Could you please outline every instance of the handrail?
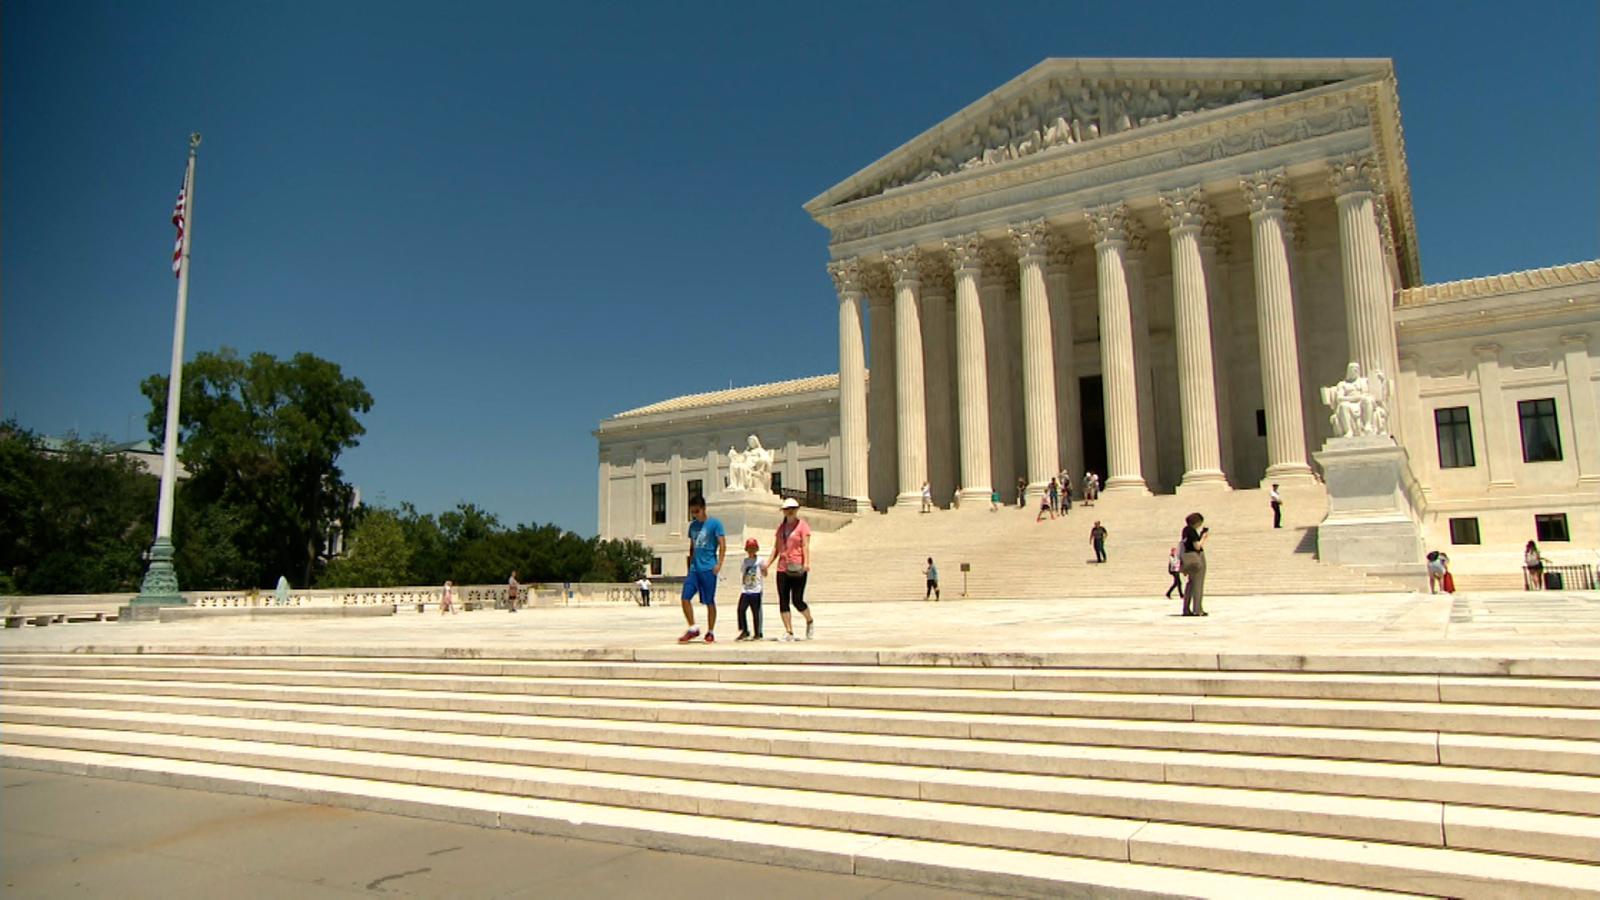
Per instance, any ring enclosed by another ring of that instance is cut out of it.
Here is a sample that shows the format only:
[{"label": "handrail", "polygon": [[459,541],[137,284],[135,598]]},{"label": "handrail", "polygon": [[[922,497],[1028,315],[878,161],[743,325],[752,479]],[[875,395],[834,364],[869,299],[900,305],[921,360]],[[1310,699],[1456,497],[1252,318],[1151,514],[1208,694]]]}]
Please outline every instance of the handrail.
[{"label": "handrail", "polygon": [[858,513],[858,500],[851,498],[782,487],[778,492],[779,496],[785,499],[794,499],[803,507],[853,514]]}]

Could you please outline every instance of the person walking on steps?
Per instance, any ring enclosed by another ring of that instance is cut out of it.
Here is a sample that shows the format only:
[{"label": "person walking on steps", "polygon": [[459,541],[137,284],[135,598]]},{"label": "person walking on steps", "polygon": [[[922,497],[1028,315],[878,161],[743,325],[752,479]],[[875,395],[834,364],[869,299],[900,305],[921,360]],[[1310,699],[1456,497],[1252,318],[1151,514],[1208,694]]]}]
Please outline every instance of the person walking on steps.
[{"label": "person walking on steps", "polygon": [[925,601],[931,597],[936,603],[940,598],[940,593],[938,571],[932,557],[928,557],[925,570],[926,586]]},{"label": "person walking on steps", "polygon": [[1167,566],[1168,572],[1172,579],[1172,583],[1166,591],[1166,599],[1170,600],[1175,590],[1182,598],[1183,592],[1183,586],[1181,574],[1181,557],[1178,546],[1170,548]]},{"label": "person walking on steps", "polygon": [[811,531],[809,525],[799,518],[799,504],[793,497],[783,501],[782,508],[784,519],[777,529],[772,556],[767,561],[763,571],[775,564],[779,566],[777,581],[780,615],[785,628],[785,634],[780,641],[795,641],[790,607],[803,614],[806,623],[805,640],[814,638],[814,619],[804,597],[811,559],[809,546]]},{"label": "person walking on steps", "polygon": [[1527,590],[1542,590],[1544,586],[1544,562],[1535,542],[1531,540],[1525,545],[1524,560],[1526,572],[1525,585]]},{"label": "person walking on steps", "polygon": [[[762,640],[762,605],[764,560],[758,558],[759,542],[752,537],[745,542],[746,557],[741,562],[741,591],[737,611],[739,634],[736,641]],[[753,632],[747,623],[747,612],[752,615]]]},{"label": "person walking on steps", "polygon": [[517,572],[513,570],[509,578],[507,589],[507,606],[509,611],[513,613],[517,611],[521,590],[517,577]]},{"label": "person walking on steps", "polygon": [[1274,483],[1271,487],[1269,498],[1273,516],[1273,527],[1276,529],[1281,528],[1281,524],[1282,500],[1278,484]]},{"label": "person walking on steps", "polygon": [[1016,482],[1017,494],[1016,504],[1018,509],[1024,509],[1026,501],[1025,497],[1027,484],[1026,479],[1019,477]]},{"label": "person walking on steps", "polygon": [[1209,529],[1204,526],[1204,517],[1196,511],[1187,516],[1181,539],[1181,573],[1187,579],[1183,594],[1183,616],[1208,616],[1203,609],[1203,596],[1206,568],[1204,545]]},{"label": "person walking on steps", "polygon": [[1049,504],[1053,515],[1060,513],[1060,492],[1059,483],[1056,478],[1052,478],[1048,485],[1047,490],[1049,498]]},{"label": "person walking on steps", "polygon": [[1046,492],[1041,492],[1039,500],[1039,508],[1036,517],[1036,523],[1042,520],[1047,514],[1052,520],[1056,517],[1051,502],[1050,495]]},{"label": "person walking on steps", "polygon": [[1092,528],[1090,537],[1095,554],[1097,563],[1104,564],[1107,560],[1105,548],[1105,543],[1107,536],[1107,531],[1100,521],[1096,520]]},{"label": "person walking on steps", "polygon": [[679,639],[679,643],[689,643],[701,635],[696,625],[693,601],[698,594],[699,602],[706,608],[707,624],[704,639],[706,643],[715,642],[714,629],[717,616],[715,601],[717,581],[726,556],[726,537],[724,528],[720,520],[708,516],[705,498],[698,494],[690,498],[688,506],[692,520],[688,530],[689,549],[688,568],[681,595],[682,610],[687,623],[687,630]]},{"label": "person walking on steps", "polygon": [[924,481],[921,487],[920,498],[921,496],[921,513],[930,513],[933,509],[933,500],[930,483],[928,481]]}]

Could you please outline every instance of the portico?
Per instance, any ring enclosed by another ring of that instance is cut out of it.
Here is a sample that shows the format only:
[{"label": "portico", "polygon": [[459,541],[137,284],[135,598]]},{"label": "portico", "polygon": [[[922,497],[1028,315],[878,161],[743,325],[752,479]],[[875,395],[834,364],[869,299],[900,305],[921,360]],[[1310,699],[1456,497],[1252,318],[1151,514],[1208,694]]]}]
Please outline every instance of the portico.
[{"label": "portico", "polygon": [[[1351,359],[1385,372],[1399,371],[1391,304],[1394,289],[1420,283],[1392,66],[1386,60],[1047,60],[813,200],[805,208],[831,234],[829,266],[840,302],[840,461],[845,492],[882,508],[916,506],[925,480],[943,506],[959,488],[962,498],[981,502],[993,488],[1013,500],[1019,478],[1032,498],[1065,466],[1079,486],[1085,470],[1097,472],[1107,493],[1221,490],[1312,478],[1308,451],[1328,435],[1311,385],[1334,382]],[[865,390],[867,366],[888,376]]]}]

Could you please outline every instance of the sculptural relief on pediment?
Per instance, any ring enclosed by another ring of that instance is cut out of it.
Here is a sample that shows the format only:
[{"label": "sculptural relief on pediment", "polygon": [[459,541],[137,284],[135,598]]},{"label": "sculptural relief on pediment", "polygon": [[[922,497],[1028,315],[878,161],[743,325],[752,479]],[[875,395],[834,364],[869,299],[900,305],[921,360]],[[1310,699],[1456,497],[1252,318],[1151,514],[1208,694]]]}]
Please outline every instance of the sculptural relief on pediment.
[{"label": "sculptural relief on pediment", "polygon": [[1023,96],[1001,105],[989,116],[943,138],[923,156],[859,189],[848,201],[874,196],[893,188],[1044,153],[1055,152],[1104,137],[1211,110],[1269,99],[1332,83],[1327,80],[1258,80],[1204,81],[1173,79],[1098,79],[1064,78],[1040,83]]}]

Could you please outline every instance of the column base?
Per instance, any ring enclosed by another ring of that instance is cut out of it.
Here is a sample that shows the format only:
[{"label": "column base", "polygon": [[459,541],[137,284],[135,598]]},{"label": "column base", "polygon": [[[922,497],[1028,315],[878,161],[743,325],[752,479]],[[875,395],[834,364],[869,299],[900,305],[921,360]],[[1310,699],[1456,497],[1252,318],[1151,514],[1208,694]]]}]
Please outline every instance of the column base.
[{"label": "column base", "polygon": [[1138,476],[1113,476],[1104,483],[1099,493],[1103,494],[1124,493],[1149,496],[1151,492],[1143,478]]},{"label": "column base", "polygon": [[1278,483],[1284,485],[1309,484],[1316,482],[1316,476],[1308,464],[1301,463],[1285,463],[1269,466],[1264,473],[1262,480],[1263,485],[1270,487],[1271,483]]},{"label": "column base", "polygon": [[991,487],[985,486],[963,488],[959,493],[960,509],[974,508],[988,509],[992,498],[993,491]]},{"label": "column base", "polygon": [[1199,470],[1185,473],[1174,492],[1178,494],[1227,491],[1232,489],[1221,470]]},{"label": "column base", "polygon": [[[907,493],[903,492],[897,495],[895,502],[891,508],[896,511],[905,510],[919,512],[922,508],[922,494],[920,490]],[[937,509],[937,507],[930,504],[930,508]]]},{"label": "column base", "polygon": [[181,596],[173,562],[175,555],[175,550],[169,538],[161,537],[155,540],[149,552],[149,565],[138,596],[132,600],[130,605],[136,607],[154,607],[187,604],[187,600]]}]

